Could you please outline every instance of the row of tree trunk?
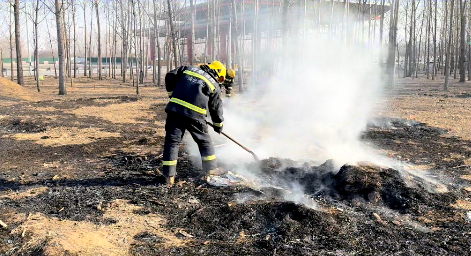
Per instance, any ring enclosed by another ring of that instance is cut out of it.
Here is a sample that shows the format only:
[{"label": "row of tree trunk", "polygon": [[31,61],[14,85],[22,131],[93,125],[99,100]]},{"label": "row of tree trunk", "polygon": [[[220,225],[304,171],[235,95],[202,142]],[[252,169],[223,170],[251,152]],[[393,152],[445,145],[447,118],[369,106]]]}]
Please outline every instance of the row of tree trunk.
[{"label": "row of tree trunk", "polygon": [[[228,67],[234,67],[236,63],[239,70],[244,70],[245,65],[251,66],[254,82],[262,68],[256,61],[263,56],[262,51],[263,40],[275,40],[277,32],[273,25],[278,13],[282,20],[281,42],[292,40],[304,41],[306,34],[313,32],[312,25],[317,26],[314,33],[320,33],[323,25],[321,20],[330,20],[328,28],[330,37],[340,39],[349,44],[374,44],[378,29],[380,46],[386,45],[384,53],[388,88],[393,86],[398,67],[401,62],[405,77],[416,77],[423,71],[428,79],[435,79],[439,73],[445,76],[444,90],[448,89],[450,74],[456,79],[459,71],[459,82],[465,82],[466,70],[471,81],[471,62],[467,61],[471,56],[466,22],[471,13],[466,0],[439,1],[435,0],[358,0],[354,18],[351,1],[317,0],[280,0],[279,9],[273,8],[272,15],[267,22],[272,29],[262,38],[260,14],[261,0],[254,0],[249,2],[230,0],[230,10]],[[84,37],[82,49],[77,49],[77,30],[76,14],[78,3],[74,0],[54,0],[54,6],[49,6],[47,2],[36,0],[31,3],[32,11],[26,13],[33,24],[35,67],[39,66],[38,49],[38,25],[45,20],[48,10],[55,15],[58,63],[58,72],[56,68],[52,38],[46,21],[55,73],[59,80],[59,94],[66,94],[66,79],[77,78],[77,50],[85,57],[83,76],[92,77],[92,55],[95,45],[98,57],[97,78],[102,80],[106,73],[102,62],[103,50],[106,57],[107,76],[125,82],[131,79],[137,94],[151,66],[153,83],[160,86],[164,59],[169,70],[184,63],[185,40],[180,40],[183,36],[178,21],[190,16],[191,27],[190,44],[187,51],[189,65],[194,65],[196,0],[189,0],[190,13],[182,13],[187,4],[174,0],[151,0],[103,1],[95,0],[88,6],[86,1],[82,1]],[[224,34],[219,24],[222,0],[207,0],[207,31],[204,50],[212,60],[217,57],[217,38]],[[16,60],[22,60],[20,38],[20,0],[10,0],[13,15],[10,19],[10,25],[15,27],[14,39],[10,32],[10,56],[15,44]],[[253,10],[251,45],[247,45],[246,31],[248,24],[245,17],[247,10]],[[24,86],[22,61],[16,61],[17,81]],[[404,52],[398,41],[398,27],[402,21],[404,28]],[[243,72],[238,72],[239,87],[243,90]],[[37,90],[40,91],[39,73],[37,67],[34,75],[37,82]],[[116,74],[118,56],[121,60],[121,74]],[[371,19],[379,14],[379,30]],[[389,33],[387,44],[383,44],[385,29]],[[389,15],[381,15],[385,10],[385,5],[389,5]],[[289,55],[284,55],[281,61],[289,61]],[[105,30],[100,20],[105,15]],[[352,17],[357,21],[353,25],[349,24]],[[343,17],[339,18],[339,10],[343,10]],[[286,48],[287,43],[280,43],[281,48]],[[160,38],[167,38],[162,46]],[[285,53],[289,53],[291,49],[281,49]],[[158,31],[163,27],[167,28],[163,31]],[[248,48],[252,54],[247,55]],[[149,63],[149,56],[153,57]]]},{"label": "row of tree trunk", "polygon": [[[470,11],[467,7],[467,0],[460,0],[440,1],[436,0],[424,1],[413,0],[406,2],[404,30],[406,37],[405,53],[403,59],[403,76],[408,77],[417,78],[420,72],[424,72],[427,78],[435,80],[439,73],[445,76],[444,90],[448,90],[450,75],[453,75],[455,80],[459,74],[459,82],[465,82],[466,78],[466,72],[468,72],[468,80],[471,80],[471,66],[469,60],[471,56],[471,47],[469,47],[469,34],[467,31],[467,20],[470,15]],[[441,29],[438,23],[439,19],[441,22]],[[393,29],[397,29],[397,25]]]}]

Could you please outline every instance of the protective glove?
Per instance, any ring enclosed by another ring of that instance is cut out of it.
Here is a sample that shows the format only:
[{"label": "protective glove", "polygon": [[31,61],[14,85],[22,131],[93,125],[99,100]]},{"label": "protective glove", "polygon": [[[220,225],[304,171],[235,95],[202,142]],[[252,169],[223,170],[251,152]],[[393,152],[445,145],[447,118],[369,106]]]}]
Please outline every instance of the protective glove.
[{"label": "protective glove", "polygon": [[221,123],[220,126],[215,124],[213,127],[214,131],[219,134],[221,133],[223,129],[223,125]]}]

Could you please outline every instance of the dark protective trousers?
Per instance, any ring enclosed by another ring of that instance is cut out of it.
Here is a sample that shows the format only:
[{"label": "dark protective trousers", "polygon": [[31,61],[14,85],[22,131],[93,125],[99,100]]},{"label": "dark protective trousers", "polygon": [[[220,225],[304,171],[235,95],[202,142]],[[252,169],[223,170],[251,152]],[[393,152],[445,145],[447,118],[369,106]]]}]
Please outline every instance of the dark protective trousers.
[{"label": "dark protective trousers", "polygon": [[166,134],[163,155],[163,174],[166,176],[176,176],[176,168],[178,156],[179,146],[186,130],[188,131],[198,146],[202,160],[203,171],[207,173],[217,167],[216,158],[214,148],[209,135],[207,125],[180,114],[168,112],[165,127]]}]

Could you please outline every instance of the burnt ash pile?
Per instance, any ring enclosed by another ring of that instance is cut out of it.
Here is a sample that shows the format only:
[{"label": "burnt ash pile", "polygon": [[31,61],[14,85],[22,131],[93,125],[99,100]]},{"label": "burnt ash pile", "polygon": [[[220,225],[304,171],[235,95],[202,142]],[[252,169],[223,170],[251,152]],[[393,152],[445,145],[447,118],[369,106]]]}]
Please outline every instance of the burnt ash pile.
[{"label": "burnt ash pile", "polygon": [[[320,166],[311,166],[305,163],[299,167],[292,167],[295,163],[288,159],[270,158],[262,161],[261,167],[263,179],[268,184],[272,184],[277,188],[283,188],[289,191],[290,187],[299,185],[307,196],[314,197],[324,197],[350,204],[354,201],[376,204],[403,213],[408,213],[421,210],[413,208],[418,205],[431,204],[429,208],[440,208],[448,206],[458,199],[451,193],[437,193],[446,186],[436,183],[432,183],[405,171],[400,171],[390,168],[378,166],[370,163],[361,163],[357,165],[344,165],[337,171],[330,159]],[[436,186],[437,194],[429,191]]]},{"label": "burnt ash pile", "polygon": [[[369,164],[345,165],[337,171],[330,160],[321,165],[301,164],[288,159],[271,158],[262,160],[260,164],[247,165],[261,175],[268,185],[264,187],[213,187],[199,180],[200,171],[193,166],[188,155],[182,151],[179,156],[176,185],[169,187],[163,185],[163,178],[155,169],[160,167],[162,159],[155,155],[133,155],[118,151],[111,157],[100,159],[103,163],[98,167],[86,167],[82,178],[53,180],[49,177],[36,176],[34,181],[23,183],[14,181],[8,182],[0,176],[0,191],[28,189],[37,186],[47,186],[47,193],[18,200],[5,198],[0,201],[0,207],[7,212],[38,212],[61,219],[92,222],[101,225],[112,225],[116,220],[103,217],[103,207],[117,199],[125,199],[142,208],[135,213],[142,215],[156,214],[167,220],[165,228],[172,231],[183,230],[190,236],[181,237],[188,242],[184,246],[168,247],[163,243],[167,238],[148,231],[137,234],[129,253],[135,255],[468,255],[471,242],[471,223],[466,220],[466,211],[452,208],[456,201],[470,196],[462,189],[450,187],[450,191],[442,193],[430,193],[423,180],[402,171]],[[421,160],[437,166],[447,166],[451,164],[434,155],[441,148],[445,156],[464,149],[463,140],[442,137],[439,131],[420,125],[408,125],[400,122],[391,127],[373,126],[365,134],[364,139],[394,150],[403,158],[414,159],[414,154],[420,153]],[[315,208],[286,200],[288,194],[294,193],[292,183],[304,188],[304,197],[316,204]],[[29,238],[10,234],[8,230],[0,229],[0,243],[10,243],[19,248]],[[462,170],[457,168],[450,174],[461,174]],[[404,147],[410,140],[415,148]],[[10,229],[16,228],[19,224],[12,223]],[[31,255],[29,250],[18,254]],[[457,159],[454,166],[463,164]]]}]

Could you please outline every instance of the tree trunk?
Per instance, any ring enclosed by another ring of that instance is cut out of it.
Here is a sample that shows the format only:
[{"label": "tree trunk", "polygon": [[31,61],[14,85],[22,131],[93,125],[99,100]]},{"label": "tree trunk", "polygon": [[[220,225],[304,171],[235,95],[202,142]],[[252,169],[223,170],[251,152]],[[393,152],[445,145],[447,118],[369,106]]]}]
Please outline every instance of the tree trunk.
[{"label": "tree trunk", "polygon": [[71,23],[66,22],[65,14],[67,13],[63,12],[62,19],[62,23],[64,27],[63,31],[64,33],[63,37],[64,41],[64,51],[65,63],[65,68],[67,75],[67,77],[71,78],[71,73],[70,48],[70,35],[69,30],[70,32],[70,26],[67,26]]},{"label": "tree trunk", "polygon": [[3,55],[3,51],[0,47],[0,64],[1,76],[3,79],[4,75],[4,68]]},{"label": "tree trunk", "polygon": [[34,22],[34,29],[35,43],[34,49],[35,69],[35,73],[34,71],[37,88],[37,91],[40,92],[39,72],[39,63],[38,44],[38,25],[39,21],[38,20],[39,4],[39,0],[36,0],[36,4],[34,8],[35,13]]},{"label": "tree trunk", "polygon": [[412,4],[411,23],[411,32],[410,36],[411,36],[410,40],[411,44],[409,62],[409,66],[410,68],[409,75],[412,79],[415,72],[417,50],[416,45],[417,41],[416,30],[416,26],[417,16],[416,18],[417,8],[416,1],[412,0]]},{"label": "tree trunk", "polygon": [[460,0],[461,22],[461,26],[460,33],[461,31],[460,40],[460,56],[459,61],[460,65],[460,78],[459,82],[465,82],[466,79],[465,74],[465,61],[466,47],[465,43],[466,27],[466,17],[465,13],[466,5],[466,0]]},{"label": "tree trunk", "polygon": [[195,18],[196,12],[194,4],[194,0],[190,0],[191,18],[191,39],[190,37],[191,42],[190,43],[189,56],[190,65],[193,65],[194,59],[193,61],[194,56],[194,52],[195,36]]},{"label": "tree trunk", "polygon": [[[139,72],[138,67],[139,67],[138,63],[137,52],[137,34],[136,36],[137,28],[137,18],[135,12],[135,7],[134,0],[131,0],[132,6],[132,11],[134,27],[134,52],[136,63],[136,76],[135,80],[136,84],[136,94],[139,94]],[[139,2],[138,1],[138,6],[139,6]],[[134,85],[134,82],[133,83]]]},{"label": "tree trunk", "polygon": [[20,24],[20,4],[19,0],[15,0],[15,2],[13,6],[14,8],[15,31],[16,56],[17,58],[17,83],[23,86],[24,86],[23,72],[22,59],[22,55],[21,50],[22,52],[20,33],[21,35]]},{"label": "tree trunk", "polygon": [[429,8],[428,12],[427,23],[426,32],[427,36],[426,41],[426,61],[425,68],[427,79],[430,79],[430,70],[429,66],[430,60],[430,43],[431,25],[432,7],[432,1],[430,1],[429,4],[428,8]]},{"label": "tree trunk", "polygon": [[[13,49],[14,40],[13,33],[12,31],[14,26],[13,25],[13,21],[12,12],[13,12],[10,7],[10,13],[9,11],[10,17],[10,27],[9,25],[10,31],[10,64],[11,71],[10,73],[11,77],[11,81],[14,81],[14,74]],[[51,48],[52,50],[52,45]]]},{"label": "tree trunk", "polygon": [[157,51],[157,63],[158,67],[157,72],[157,85],[161,87],[161,52],[159,39],[159,35],[157,15],[157,11],[156,2],[158,0],[154,0],[153,2],[154,12],[154,34],[155,36],[154,37],[156,41]]},{"label": "tree trunk", "polygon": [[423,12],[419,35],[419,45],[417,53],[414,59],[414,68],[415,73],[414,75],[416,79],[418,76],[418,71],[421,69],[419,68],[421,53],[422,37],[424,18],[425,20],[425,12]]},{"label": "tree trunk", "polygon": [[258,74],[257,69],[258,63],[257,63],[259,48],[260,45],[258,37],[259,31],[258,27],[259,11],[258,12],[259,6],[259,0],[254,0],[254,11],[253,22],[252,43],[252,70],[251,74],[252,78],[251,80],[252,84],[253,85],[257,84],[257,79],[258,81],[257,74]]},{"label": "tree trunk", "polygon": [[171,7],[170,0],[167,0],[168,9],[169,23],[172,43],[173,51],[173,55],[175,66],[175,68],[178,67],[177,51],[176,44],[175,34],[174,27],[172,20],[172,11]]},{"label": "tree trunk", "polygon": [[73,25],[74,29],[73,30],[73,41],[74,45],[73,52],[73,59],[74,57],[73,66],[74,73],[73,77],[76,78],[77,69],[76,56],[76,44],[77,40],[76,35],[76,5],[75,0],[72,0],[72,5],[73,15],[72,13],[73,19]]},{"label": "tree trunk", "polygon": [[58,52],[59,60],[59,95],[65,95],[67,94],[66,89],[64,69],[65,65],[64,53],[63,36],[63,26],[62,21],[63,9],[62,2],[59,0],[55,0],[55,15],[56,19],[57,35]]},{"label": "tree trunk", "polygon": [[83,2],[84,20],[84,43],[85,47],[84,58],[84,76],[87,76],[87,41],[87,28],[86,11],[86,5],[87,1],[85,1]]},{"label": "tree trunk", "polygon": [[116,2],[113,2],[114,10],[115,11],[114,14],[115,14],[113,18],[113,53],[112,60],[113,66],[112,75],[113,79],[116,79],[117,60],[117,18],[118,14],[117,13],[118,11]]},{"label": "tree trunk", "polygon": [[139,84],[143,84],[144,75],[145,65],[146,62],[145,61],[144,54],[143,45],[145,41],[144,34],[142,27],[143,21],[141,9],[142,8],[141,4],[139,0],[137,0],[138,5],[139,17],[139,46],[140,72],[138,72],[139,76]]},{"label": "tree trunk", "polygon": [[108,70],[108,77],[111,77],[111,49],[109,46],[109,45],[111,41],[111,35],[110,31],[113,26],[112,22],[113,20],[114,19],[110,19],[110,4],[113,4],[110,2],[105,4],[107,4],[108,6],[105,7],[106,12],[107,22],[105,38],[105,58],[106,62],[105,65],[107,66]]},{"label": "tree trunk", "polygon": [[460,42],[459,44],[460,38],[460,31],[459,27],[460,21],[460,14],[458,13],[459,9],[458,0],[455,1],[457,1],[455,7],[457,9],[456,11],[458,15],[454,15],[456,16],[455,23],[455,28],[456,32],[453,42],[454,40],[454,52],[453,57],[454,57],[453,61],[452,70],[454,74],[454,79],[457,79],[457,73],[459,62]]},{"label": "tree trunk", "polygon": [[237,75],[239,90],[239,92],[243,92],[245,89],[243,84],[243,80],[244,78],[243,73],[244,67],[241,54],[240,49],[238,38],[239,33],[238,32],[238,26],[237,15],[236,4],[235,0],[231,0],[232,6],[232,10],[233,22],[232,31],[233,35],[232,37],[235,43],[235,51],[237,66]]},{"label": "tree trunk", "polygon": [[123,2],[125,1],[118,1],[120,2],[120,6],[121,18],[122,19],[121,23],[122,27],[121,26],[122,32],[122,43],[121,56],[122,54],[121,63],[121,68],[122,82],[124,83],[126,82],[127,64],[128,58],[127,60],[128,44],[128,38],[126,26],[127,22],[126,23],[127,19],[124,14],[124,7]]},{"label": "tree trunk", "polygon": [[449,29],[448,44],[446,50],[445,75],[445,79],[444,90],[447,91],[448,89],[450,71],[449,73],[450,66],[451,54],[451,50],[452,46],[451,46],[453,34],[453,21],[454,1],[456,0],[451,0],[451,5],[450,9],[451,9],[449,17],[450,17],[449,24]]},{"label": "tree trunk", "polygon": [[101,45],[101,31],[99,14],[99,10],[98,1],[95,1],[95,6],[96,12],[97,18],[96,16],[97,22],[97,29],[98,37],[97,41],[98,57],[98,79],[100,80],[104,79],[102,77],[102,64]]},{"label": "tree trunk", "polygon": [[390,18],[389,40],[388,51],[387,68],[388,72],[387,88],[392,88],[394,83],[395,56],[395,52],[397,37],[397,28],[399,8],[399,0],[392,0]]},{"label": "tree trunk", "polygon": [[[3,55],[3,51],[1,47],[0,50],[0,64],[1,76],[3,79],[4,75],[4,68]],[[0,42],[1,44],[1,40]]]},{"label": "tree trunk", "polygon": [[[380,32],[379,30],[380,36],[380,41],[379,39],[380,45],[380,51],[382,54],[383,38],[384,21],[385,11],[385,0],[381,0],[381,8],[380,25]],[[383,56],[384,55],[380,54],[380,62],[382,65],[383,61]]]},{"label": "tree trunk", "polygon": [[468,42],[468,81],[471,81],[471,42]]},{"label": "tree trunk", "polygon": [[434,7],[434,36],[433,40],[434,54],[434,60],[432,76],[432,80],[434,80],[436,76],[437,72],[437,59],[438,61],[437,54],[437,10],[438,0],[435,0]]},{"label": "tree trunk", "polygon": [[[408,68],[409,60],[408,62],[409,57],[409,53],[410,45],[407,39],[407,33],[408,17],[409,3],[407,0],[406,5],[405,14],[404,33],[405,38],[404,39],[406,50],[405,48],[404,61],[404,66],[403,64],[404,72],[403,77],[407,77],[408,73]],[[394,16],[392,10],[390,12],[390,28],[393,21],[392,18]]]},{"label": "tree trunk", "polygon": [[88,64],[89,64],[88,70],[89,78],[93,77],[92,76],[92,43],[93,25],[93,4],[92,3],[90,10],[91,8],[90,26],[89,46],[88,48],[89,50],[89,60]]}]

